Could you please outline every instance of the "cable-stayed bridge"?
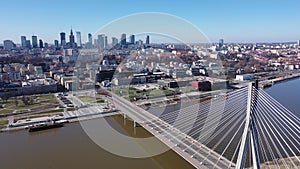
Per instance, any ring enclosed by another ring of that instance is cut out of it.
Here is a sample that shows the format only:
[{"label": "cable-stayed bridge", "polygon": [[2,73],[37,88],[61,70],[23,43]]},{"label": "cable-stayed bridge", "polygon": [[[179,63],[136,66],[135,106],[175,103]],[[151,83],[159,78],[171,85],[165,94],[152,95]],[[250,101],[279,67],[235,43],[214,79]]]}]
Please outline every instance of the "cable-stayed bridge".
[{"label": "cable-stayed bridge", "polygon": [[229,168],[300,168],[300,134],[299,129],[300,119],[261,89],[257,89],[253,85],[249,85],[249,87],[234,91],[200,103],[184,107],[177,111],[169,112],[156,116],[137,106],[125,99],[111,92],[110,93],[117,108],[124,113],[124,117],[128,117],[135,121],[135,125],[139,124],[168,146],[196,168],[216,168],[220,169]]}]

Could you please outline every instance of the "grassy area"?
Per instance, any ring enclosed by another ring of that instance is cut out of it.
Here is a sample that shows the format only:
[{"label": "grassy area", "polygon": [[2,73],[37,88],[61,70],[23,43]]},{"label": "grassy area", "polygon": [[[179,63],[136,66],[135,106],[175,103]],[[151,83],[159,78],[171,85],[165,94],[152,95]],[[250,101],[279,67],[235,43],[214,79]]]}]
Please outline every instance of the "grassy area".
[{"label": "grassy area", "polygon": [[7,120],[2,120],[1,122],[0,120],[0,125],[5,125],[9,123],[9,121]]},{"label": "grassy area", "polygon": [[10,110],[10,113],[14,111],[15,110],[21,110],[25,109],[26,110],[34,108],[37,108],[44,105],[53,104],[58,104],[58,102],[54,95],[53,94],[49,94],[45,95],[29,96],[27,96],[25,97],[37,98],[35,99],[37,102],[28,105],[24,104],[22,100],[22,96],[15,98],[11,98],[6,102],[1,104],[5,105],[5,108],[8,110]]},{"label": "grassy area", "polygon": [[78,96],[79,99],[83,102],[88,102],[95,101],[95,98],[94,97],[84,96]]},{"label": "grassy area", "polygon": [[96,103],[105,103],[105,100],[101,99],[99,100],[97,100]]},{"label": "grassy area", "polygon": [[67,111],[75,111],[77,109],[73,108],[67,108]]},{"label": "grassy area", "polygon": [[0,112],[0,114],[9,114],[13,112],[13,110],[5,109],[1,109]]}]

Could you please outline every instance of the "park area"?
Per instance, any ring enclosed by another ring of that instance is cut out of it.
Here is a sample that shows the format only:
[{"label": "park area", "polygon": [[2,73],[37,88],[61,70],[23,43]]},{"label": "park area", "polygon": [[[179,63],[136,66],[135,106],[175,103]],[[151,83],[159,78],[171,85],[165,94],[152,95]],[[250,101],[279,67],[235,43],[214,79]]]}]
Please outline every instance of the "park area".
[{"label": "park area", "polygon": [[36,113],[48,111],[55,109],[59,104],[57,100],[53,94],[46,94],[44,95],[37,95],[25,96],[13,97],[4,99],[2,98],[0,102],[0,116],[3,116],[11,114],[30,113]]}]

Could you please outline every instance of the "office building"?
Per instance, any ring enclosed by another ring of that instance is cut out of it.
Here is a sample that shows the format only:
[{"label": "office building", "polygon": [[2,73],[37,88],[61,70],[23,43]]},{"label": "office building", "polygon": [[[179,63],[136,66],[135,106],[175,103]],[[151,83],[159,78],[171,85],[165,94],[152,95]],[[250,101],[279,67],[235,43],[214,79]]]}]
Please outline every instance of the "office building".
[{"label": "office building", "polygon": [[37,36],[33,35],[32,38],[32,48],[38,48],[38,40]]},{"label": "office building", "polygon": [[16,46],[13,41],[9,40],[4,40],[3,42],[5,51],[6,50],[10,50],[16,47]]},{"label": "office building", "polygon": [[31,41],[30,40],[26,40],[26,48],[30,49],[31,47]]},{"label": "office building", "polygon": [[299,39],[297,44],[298,44],[299,47],[300,45],[300,41]]},{"label": "office building", "polygon": [[93,40],[92,35],[90,32],[88,35],[88,44],[89,42],[91,46],[93,44]]},{"label": "office building", "polygon": [[219,48],[223,47],[224,43],[224,41],[225,40],[221,39],[219,41]]},{"label": "office building", "polygon": [[26,36],[21,36],[21,47],[24,48],[26,47]]},{"label": "office building", "polygon": [[105,41],[105,35],[103,34],[99,35],[98,34],[97,46],[101,49],[103,49],[105,44],[104,45]]},{"label": "office building", "polygon": [[66,34],[63,32],[60,33],[61,46],[63,46],[63,48],[66,44]]},{"label": "office building", "polygon": [[59,47],[59,41],[58,40],[54,40],[54,45],[56,48]]},{"label": "office building", "polygon": [[108,41],[107,36],[104,36],[104,48],[107,49],[108,47]]},{"label": "office building", "polygon": [[44,44],[41,38],[39,41],[39,48],[44,48]]},{"label": "office building", "polygon": [[81,32],[77,31],[76,34],[77,46],[80,47],[82,46],[81,36]]},{"label": "office building", "polygon": [[121,37],[120,44],[122,45],[126,45],[126,34],[122,34]]},{"label": "office building", "polygon": [[131,35],[129,39],[130,41],[129,42],[130,44],[134,44],[135,42],[135,35]]},{"label": "office building", "polygon": [[112,37],[112,46],[116,46],[118,43],[118,39],[116,37]]},{"label": "office building", "polygon": [[146,37],[146,43],[147,45],[150,44],[150,36],[148,34]]},{"label": "office building", "polygon": [[71,48],[75,48],[76,47],[74,34],[73,33],[72,29],[71,29],[69,37],[69,41],[70,45]]}]

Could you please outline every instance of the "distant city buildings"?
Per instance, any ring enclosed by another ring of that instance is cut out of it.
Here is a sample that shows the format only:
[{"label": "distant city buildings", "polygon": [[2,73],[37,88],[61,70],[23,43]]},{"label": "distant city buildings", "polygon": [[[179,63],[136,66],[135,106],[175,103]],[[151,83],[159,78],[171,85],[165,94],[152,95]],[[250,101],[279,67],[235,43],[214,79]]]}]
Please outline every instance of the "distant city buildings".
[{"label": "distant city buildings", "polygon": [[76,38],[77,42],[76,40],[78,47],[82,47],[81,34],[81,32],[77,31],[76,34]]},{"label": "distant city buildings", "polygon": [[54,45],[57,49],[59,46],[59,41],[58,40],[54,40]]},{"label": "distant city buildings", "polygon": [[71,48],[75,48],[76,47],[74,33],[73,35],[73,30],[71,29],[69,37],[69,44]]},{"label": "distant city buildings", "polygon": [[297,45],[300,46],[300,41],[299,39]]},{"label": "distant city buildings", "polygon": [[66,46],[66,36],[65,32],[61,32],[60,35],[61,46],[63,47]]},{"label": "distant city buildings", "polygon": [[129,39],[130,39],[129,43],[131,44],[135,44],[135,35],[131,35]]},{"label": "distant city buildings", "polygon": [[116,37],[112,37],[112,46],[116,46],[118,43],[118,39]]},{"label": "distant city buildings", "polygon": [[150,36],[148,34],[146,37],[146,43],[147,45],[150,44]]},{"label": "distant city buildings", "polygon": [[121,45],[126,45],[126,34],[122,34],[121,37],[120,41]]},{"label": "distant city buildings", "polygon": [[88,47],[86,48],[92,48],[93,44],[93,37],[91,33],[89,33],[88,36],[88,41],[86,46]]},{"label": "distant city buildings", "polygon": [[37,48],[38,46],[38,40],[37,36],[33,35],[32,38],[32,48]]},{"label": "distant city buildings", "polygon": [[21,46],[22,48],[26,48],[26,36],[21,36]]},{"label": "distant city buildings", "polygon": [[3,42],[5,51],[6,50],[10,50],[16,47],[16,46],[13,41],[9,40],[4,40]]},{"label": "distant city buildings", "polygon": [[39,42],[39,48],[44,48],[44,44],[42,39],[40,39]]}]

